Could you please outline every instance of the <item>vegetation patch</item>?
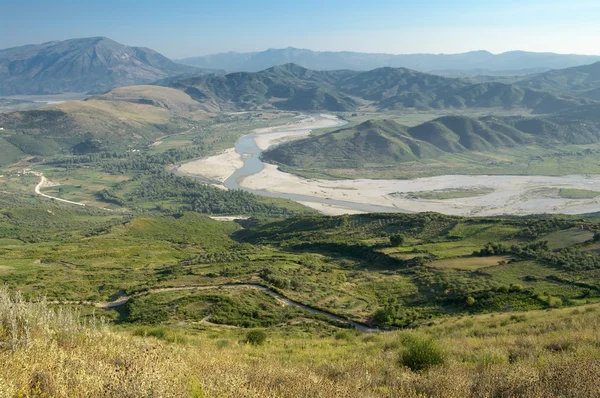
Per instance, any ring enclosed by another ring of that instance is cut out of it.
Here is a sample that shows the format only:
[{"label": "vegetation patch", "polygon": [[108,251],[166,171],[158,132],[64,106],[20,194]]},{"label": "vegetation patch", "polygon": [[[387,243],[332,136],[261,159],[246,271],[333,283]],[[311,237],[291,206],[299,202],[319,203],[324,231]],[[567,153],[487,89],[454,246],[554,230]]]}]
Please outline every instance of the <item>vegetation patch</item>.
[{"label": "vegetation patch", "polygon": [[440,190],[425,191],[404,193],[392,193],[391,196],[401,197],[411,199],[439,200],[450,199],[455,199],[487,195],[495,191],[492,189],[482,187],[480,188],[458,188],[454,189],[452,188]]},{"label": "vegetation patch", "polygon": [[600,192],[591,190],[579,189],[574,189],[560,188],[558,194],[561,198],[570,199],[592,199],[596,197],[600,196]]}]

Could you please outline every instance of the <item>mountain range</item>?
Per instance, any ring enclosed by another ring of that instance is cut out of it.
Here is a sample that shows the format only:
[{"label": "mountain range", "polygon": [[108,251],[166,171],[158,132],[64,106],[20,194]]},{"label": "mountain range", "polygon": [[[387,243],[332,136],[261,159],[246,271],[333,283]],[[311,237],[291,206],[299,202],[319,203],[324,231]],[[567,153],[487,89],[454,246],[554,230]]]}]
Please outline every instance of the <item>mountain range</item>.
[{"label": "mountain range", "polygon": [[141,47],[129,47],[103,37],[76,39],[49,42],[37,45],[29,45],[0,50],[0,95],[47,94],[56,94],[70,92],[101,93],[116,87],[149,83],[166,77],[189,74],[202,74],[203,70],[192,66],[177,64],[153,50]]},{"label": "mountain range", "polygon": [[328,71],[313,71],[295,64],[286,64],[257,72],[238,72],[225,75],[208,75],[167,82],[168,86],[183,91],[199,102],[206,103],[223,110],[254,109],[261,107],[307,111],[325,110],[330,111],[353,111],[362,105],[369,104],[381,110],[413,108],[421,110],[434,109],[498,108],[508,109],[517,108],[530,109],[537,113],[551,113],[591,103],[591,99],[570,97],[559,93],[553,94],[512,84],[496,82],[473,83],[469,80],[439,76],[402,68],[386,67],[364,72],[346,70]]},{"label": "mountain range", "polygon": [[177,62],[203,68],[222,69],[228,72],[256,72],[278,65],[294,63],[309,69],[324,70],[336,70],[345,69],[363,71],[384,67],[401,67],[426,72],[465,75],[494,74],[499,71],[508,74],[515,71],[525,74],[552,69],[558,69],[588,64],[600,61],[600,56],[512,51],[499,54],[495,54],[485,51],[475,51],[458,54],[406,54],[402,55],[350,52],[321,52],[290,47],[282,49],[269,49],[265,51],[244,53],[230,52],[182,59]]}]

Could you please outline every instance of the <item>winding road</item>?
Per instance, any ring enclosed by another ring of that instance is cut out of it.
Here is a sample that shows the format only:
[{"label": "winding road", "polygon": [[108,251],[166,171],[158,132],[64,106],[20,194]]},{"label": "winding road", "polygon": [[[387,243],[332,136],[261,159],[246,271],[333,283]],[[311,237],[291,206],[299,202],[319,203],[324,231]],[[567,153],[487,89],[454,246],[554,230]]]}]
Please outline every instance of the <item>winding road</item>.
[{"label": "winding road", "polygon": [[48,182],[48,181],[44,175],[40,173],[35,172],[31,172],[31,173],[40,177],[40,181],[39,182],[34,189],[34,192],[38,195],[52,200],[59,201],[65,203],[81,206],[86,206],[86,204],[81,203],[67,200],[55,197],[45,194],[41,192],[41,188],[45,186]]},{"label": "winding road", "polygon": [[132,299],[145,295],[173,291],[196,290],[225,289],[252,289],[261,291],[274,297],[280,304],[293,307],[315,314],[323,316],[333,321],[345,324],[358,330],[365,333],[373,333],[378,331],[389,330],[384,328],[372,327],[359,322],[353,321],[326,311],[313,308],[288,298],[262,285],[243,283],[238,284],[230,283],[225,284],[211,285],[190,285],[177,287],[159,288],[152,289],[129,296],[123,296],[113,301],[109,302],[88,303],[98,308],[107,309],[115,308],[124,305]]}]

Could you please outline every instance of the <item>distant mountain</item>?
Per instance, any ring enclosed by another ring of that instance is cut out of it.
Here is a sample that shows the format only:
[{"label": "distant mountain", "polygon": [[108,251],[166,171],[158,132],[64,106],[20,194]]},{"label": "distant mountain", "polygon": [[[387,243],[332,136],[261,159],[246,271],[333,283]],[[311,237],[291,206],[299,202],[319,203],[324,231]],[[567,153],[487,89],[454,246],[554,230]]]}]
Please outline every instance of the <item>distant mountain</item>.
[{"label": "distant mountain", "polygon": [[471,151],[488,152],[504,147],[513,147],[524,145],[590,144],[600,142],[600,105],[587,106],[585,111],[578,110],[551,117],[492,117],[472,118],[460,116],[448,116],[439,118],[414,127],[408,127],[389,120],[370,120],[354,127],[344,128],[325,134],[277,146],[263,154],[263,159],[269,162],[304,169],[357,169],[378,166],[393,166],[399,163],[423,159],[435,158],[448,153],[459,153]]},{"label": "distant mountain", "polygon": [[521,80],[516,83],[520,86],[550,92],[567,94],[575,96],[581,96],[596,100],[600,100],[600,62],[593,63],[595,64],[574,67],[563,69],[550,71],[532,76]]},{"label": "distant mountain", "polygon": [[38,45],[30,45],[0,50],[0,95],[33,94],[55,94],[67,92],[83,92],[100,93],[121,86],[150,83],[163,78],[189,73],[200,74],[203,70],[190,66],[177,64],[151,49],[139,47],[129,47],[103,37],[89,38],[50,42]]},{"label": "distant mountain", "polygon": [[369,103],[380,109],[393,109],[414,108],[422,110],[433,109],[499,108],[507,109],[516,108],[530,109],[537,113],[551,113],[594,102],[586,99],[580,99],[523,88],[514,85],[492,82],[474,84],[468,80],[438,76],[403,68],[379,68],[365,73],[347,70],[329,71],[313,71],[294,64],[285,64],[254,73],[238,72],[222,76],[212,75],[172,81],[167,85],[183,91],[198,101],[223,110],[250,109],[261,107],[307,111],[325,110],[332,111],[351,111],[363,104]]},{"label": "distant mountain", "polygon": [[526,52],[522,51],[513,51],[495,55],[486,51],[475,51],[458,54],[411,54],[401,55],[349,52],[321,52],[289,47],[284,49],[270,49],[262,52],[240,53],[231,52],[183,59],[177,62],[204,68],[223,69],[229,72],[236,72],[240,71],[255,72],[286,63],[294,63],[309,69],[322,70],[336,70],[345,69],[363,71],[384,67],[400,67],[427,72],[449,70],[454,74],[461,72],[477,74],[495,74],[496,70],[506,72],[530,69],[556,69],[589,64],[600,60],[600,56]]}]

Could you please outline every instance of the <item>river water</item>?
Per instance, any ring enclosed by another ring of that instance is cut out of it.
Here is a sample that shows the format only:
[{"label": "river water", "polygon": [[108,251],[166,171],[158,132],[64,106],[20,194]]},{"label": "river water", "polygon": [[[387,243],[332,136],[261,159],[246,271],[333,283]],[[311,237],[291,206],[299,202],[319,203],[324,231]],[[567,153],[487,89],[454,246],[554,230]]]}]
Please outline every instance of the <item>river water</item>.
[{"label": "river water", "polygon": [[[239,139],[235,146],[236,152],[240,154],[244,162],[243,167],[239,169],[224,181],[223,185],[228,189],[239,189],[262,196],[287,199],[300,202],[311,202],[344,207],[366,212],[411,212],[393,207],[322,198],[305,195],[286,193],[279,193],[262,190],[256,190],[247,188],[240,184],[244,178],[260,173],[263,169],[264,165],[260,157],[264,151],[258,147],[255,141],[257,135],[279,134],[283,131],[293,130],[299,134],[315,129],[311,128],[302,129],[300,128],[282,128],[282,130],[264,133],[254,133],[243,137]],[[339,127],[348,123],[345,121],[341,120],[338,123],[327,127]]]}]

